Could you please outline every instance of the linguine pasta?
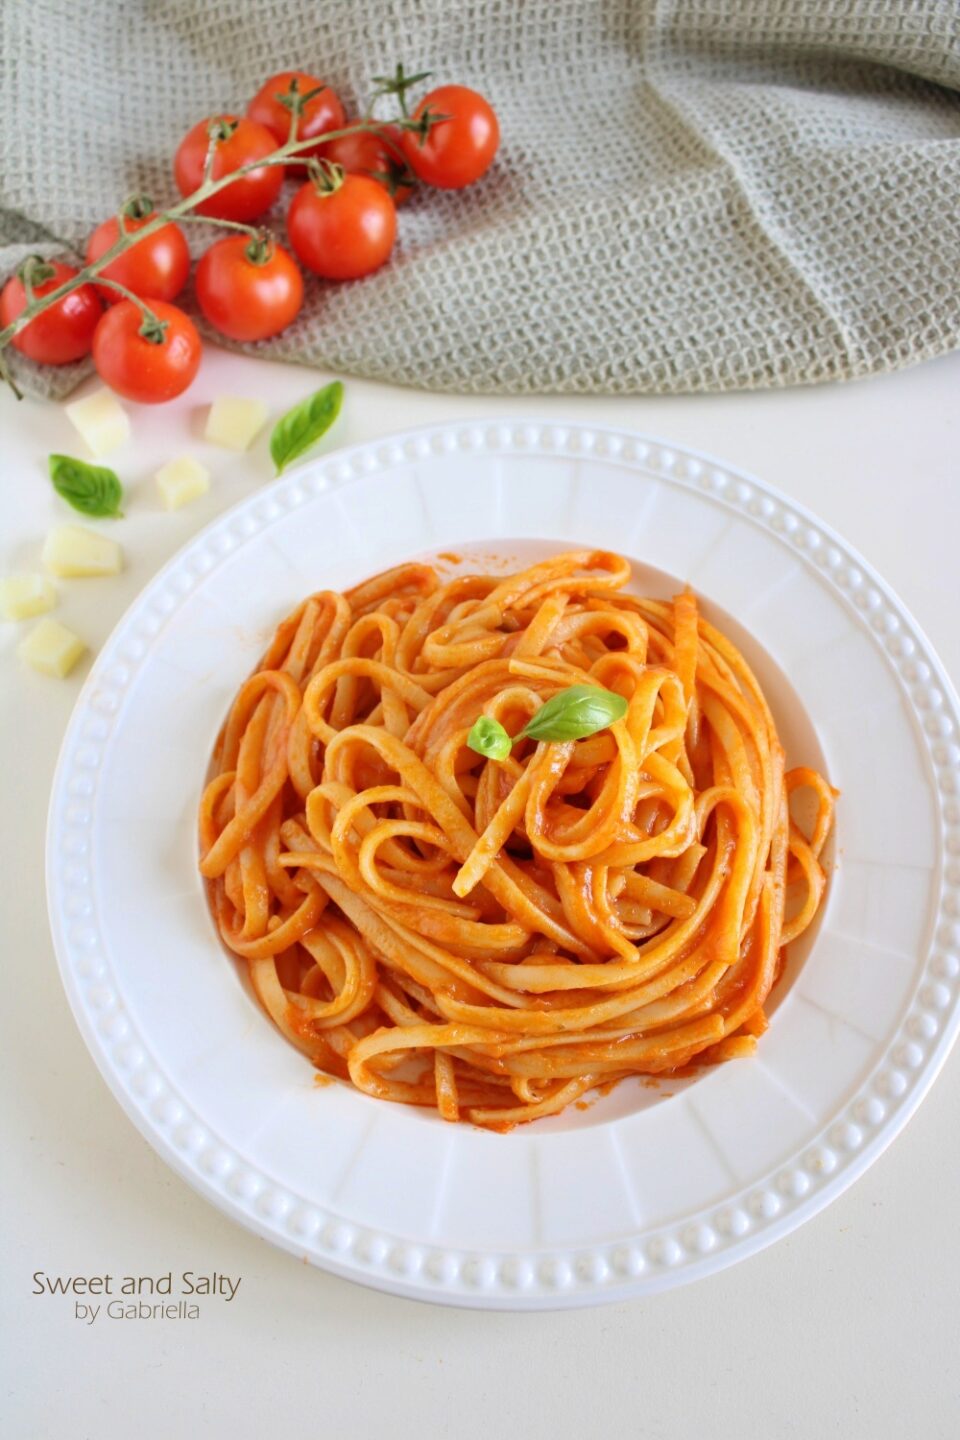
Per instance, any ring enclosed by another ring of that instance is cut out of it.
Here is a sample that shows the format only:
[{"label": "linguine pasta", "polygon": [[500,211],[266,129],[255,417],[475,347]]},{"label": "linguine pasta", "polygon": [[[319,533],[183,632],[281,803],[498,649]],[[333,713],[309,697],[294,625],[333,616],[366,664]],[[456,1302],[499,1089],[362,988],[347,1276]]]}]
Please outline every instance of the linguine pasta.
[{"label": "linguine pasta", "polygon": [[[784,770],[784,755],[766,700],[739,650],[701,616],[690,592],[666,602],[626,593],[630,564],[616,554],[567,552],[513,575],[441,578],[430,565],[409,563],[345,592],[314,593],[281,623],[258,670],[241,686],[218,742],[200,813],[201,868],[223,942],[246,963],[255,993],[275,1024],[318,1068],[375,1097],[436,1108],[441,1117],[498,1129],[558,1112],[596,1086],[749,1055],[767,1026],[763,1005],[780,971],[785,947],[813,920],[826,884],[820,856],[832,822],[834,791],[811,769]],[[627,700],[626,714],[584,739],[518,740],[503,759],[486,758],[466,745],[476,718],[488,715],[514,738],[552,696],[581,685],[599,686]],[[789,815],[792,794],[811,791],[816,814],[805,830]]]}]

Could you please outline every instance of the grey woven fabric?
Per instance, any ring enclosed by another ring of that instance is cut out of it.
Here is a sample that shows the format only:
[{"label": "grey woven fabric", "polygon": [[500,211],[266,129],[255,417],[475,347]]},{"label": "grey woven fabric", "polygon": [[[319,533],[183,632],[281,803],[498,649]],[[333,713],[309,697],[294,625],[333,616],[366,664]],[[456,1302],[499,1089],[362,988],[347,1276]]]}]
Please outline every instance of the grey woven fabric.
[{"label": "grey woven fabric", "polygon": [[[290,331],[256,349],[274,356],[407,384],[465,392],[693,392],[804,383],[881,372],[947,351],[960,343],[960,8],[954,0],[154,0],[0,0],[0,271],[6,275],[29,250],[50,256],[75,245],[133,189],[172,201],[171,156],[180,137],[200,116],[242,106],[268,73],[293,64],[324,76],[354,108],[396,59],[481,89],[499,112],[504,141],[494,170],[472,191],[419,194],[401,213],[399,242],[392,263],[367,280],[336,286],[310,282],[304,315]],[[34,393],[65,393],[85,371],[82,365],[54,371],[20,364],[19,378]]]}]

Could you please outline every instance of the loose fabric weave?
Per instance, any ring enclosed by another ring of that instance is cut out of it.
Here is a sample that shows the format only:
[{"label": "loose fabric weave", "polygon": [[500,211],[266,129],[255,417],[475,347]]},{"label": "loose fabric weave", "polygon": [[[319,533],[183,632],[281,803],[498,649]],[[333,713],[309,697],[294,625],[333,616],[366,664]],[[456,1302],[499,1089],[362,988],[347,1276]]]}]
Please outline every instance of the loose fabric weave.
[{"label": "loose fabric weave", "polygon": [[[403,209],[395,257],[374,277],[338,286],[311,281],[302,319],[256,352],[407,385],[474,393],[683,393],[806,383],[882,372],[944,352],[960,344],[960,12],[956,0],[320,0],[6,0],[0,6],[0,272],[8,275],[27,252],[62,256],[134,190],[168,203],[176,198],[170,162],[181,135],[204,114],[241,109],[268,73],[294,65],[324,77],[355,113],[396,60],[481,89],[499,112],[503,140],[496,166],[479,185],[463,193],[424,192]],[[44,370],[20,361],[17,378],[33,394],[64,394],[86,373],[86,365]],[[191,242],[207,243],[192,224]]]}]

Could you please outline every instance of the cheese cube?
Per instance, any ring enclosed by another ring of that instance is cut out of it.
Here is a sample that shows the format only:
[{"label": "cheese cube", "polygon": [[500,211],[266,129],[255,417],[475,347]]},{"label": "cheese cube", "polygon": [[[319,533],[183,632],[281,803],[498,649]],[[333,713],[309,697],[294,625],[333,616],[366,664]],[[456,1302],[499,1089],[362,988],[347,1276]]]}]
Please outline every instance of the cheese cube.
[{"label": "cheese cube", "polygon": [[205,438],[212,443],[238,451],[246,451],[267,420],[267,408],[260,400],[221,396],[214,401],[210,408],[205,431]]},{"label": "cheese cube", "polygon": [[79,577],[111,575],[120,572],[123,563],[121,546],[116,541],[80,526],[62,525],[54,528],[47,535],[41,554],[41,561],[48,572],[61,577]]},{"label": "cheese cube", "polygon": [[49,579],[40,574],[20,574],[0,579],[0,612],[7,620],[22,620],[48,611],[55,606],[57,598],[55,587]]},{"label": "cheese cube", "polygon": [[156,472],[155,478],[167,510],[175,510],[197,499],[208,491],[210,478],[207,469],[191,456],[183,456],[169,462]]},{"label": "cheese cube", "polygon": [[95,457],[105,456],[120,446],[130,437],[130,420],[113,392],[105,388],[65,406],[66,413]]},{"label": "cheese cube", "polygon": [[17,651],[20,658],[39,672],[59,678],[65,677],[88,648],[85,643],[71,631],[55,620],[45,619],[39,622],[19,644]]}]

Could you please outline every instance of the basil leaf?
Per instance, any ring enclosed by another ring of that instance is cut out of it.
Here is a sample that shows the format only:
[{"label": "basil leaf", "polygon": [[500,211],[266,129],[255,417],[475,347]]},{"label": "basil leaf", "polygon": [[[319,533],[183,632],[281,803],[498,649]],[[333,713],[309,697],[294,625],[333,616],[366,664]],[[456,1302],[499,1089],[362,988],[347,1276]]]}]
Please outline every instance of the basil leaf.
[{"label": "basil leaf", "polygon": [[607,727],[627,713],[628,701],[620,695],[597,686],[587,685],[575,685],[557,693],[536,712],[517,738],[527,737],[540,741],[563,742],[587,737]]},{"label": "basil leaf", "polygon": [[500,760],[505,759],[512,749],[513,741],[501,723],[489,716],[481,714],[473,724],[467,738],[467,746],[477,753],[489,758]]},{"label": "basil leaf", "polygon": [[334,381],[295,406],[277,421],[271,433],[270,450],[278,476],[293,461],[297,459],[313,446],[333,424],[341,409],[344,388],[342,382]]},{"label": "basil leaf", "polygon": [[50,478],[58,494],[76,510],[88,516],[118,518],[122,516],[120,505],[122,497],[122,487],[115,473],[106,467],[99,467],[66,455],[50,454],[48,461]]}]

